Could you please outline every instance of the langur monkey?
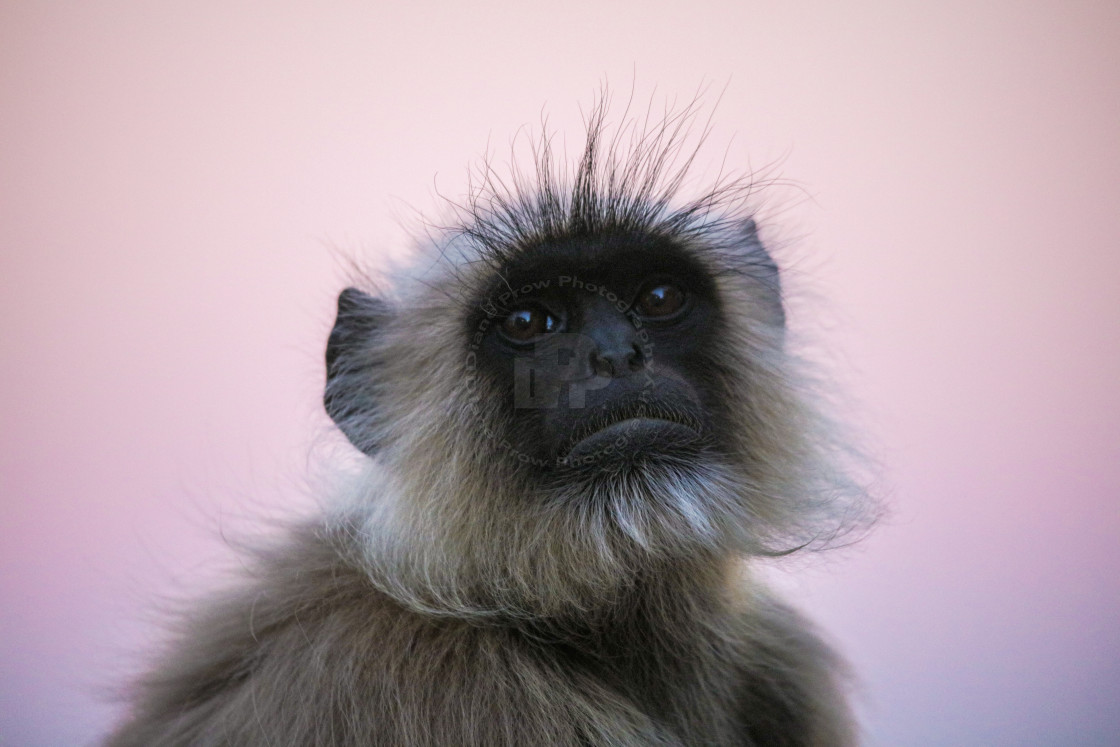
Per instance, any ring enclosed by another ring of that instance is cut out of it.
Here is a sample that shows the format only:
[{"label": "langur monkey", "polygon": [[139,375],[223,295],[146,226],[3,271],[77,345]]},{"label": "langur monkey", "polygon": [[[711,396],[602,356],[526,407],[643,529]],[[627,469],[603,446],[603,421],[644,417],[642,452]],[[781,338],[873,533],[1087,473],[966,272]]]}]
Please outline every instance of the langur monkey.
[{"label": "langur monkey", "polygon": [[568,169],[558,166],[546,139],[536,148],[533,174],[485,180],[389,288],[342,291],[326,351],[325,410],[362,456],[362,467],[319,520],[292,527],[277,544],[255,554],[248,579],[190,614],[178,640],[130,690],[131,711],[108,745],[290,745],[481,746],[724,745],[843,747],[857,742],[842,665],[806,622],[750,575],[750,560],[828,544],[856,525],[868,500],[843,457],[847,450],[818,411],[788,342],[780,273],[742,202],[744,183],[725,184],[691,201],[680,200],[685,168],[676,165],[690,114],[673,114],[623,145],[609,133],[603,104],[590,116],[582,156]]}]

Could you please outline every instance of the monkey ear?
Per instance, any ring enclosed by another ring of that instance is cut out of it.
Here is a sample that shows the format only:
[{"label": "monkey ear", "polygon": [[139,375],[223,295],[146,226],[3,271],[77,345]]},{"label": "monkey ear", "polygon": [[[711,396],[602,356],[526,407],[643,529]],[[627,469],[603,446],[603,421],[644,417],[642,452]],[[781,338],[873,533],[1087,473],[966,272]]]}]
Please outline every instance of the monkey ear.
[{"label": "monkey ear", "polygon": [[742,243],[747,261],[747,273],[761,285],[764,295],[768,321],[776,327],[784,328],[786,319],[782,294],[782,288],[779,267],[764,246],[759,236],[756,222],[751,217],[742,222],[740,229]]},{"label": "monkey ear", "polygon": [[381,327],[391,312],[384,301],[351,287],[342,291],[338,299],[337,317],[327,343],[326,362],[327,379],[324,394],[324,403],[326,411],[351,442],[364,453],[371,455],[376,452],[378,444],[377,429],[378,413],[376,392],[377,354],[373,343]]}]

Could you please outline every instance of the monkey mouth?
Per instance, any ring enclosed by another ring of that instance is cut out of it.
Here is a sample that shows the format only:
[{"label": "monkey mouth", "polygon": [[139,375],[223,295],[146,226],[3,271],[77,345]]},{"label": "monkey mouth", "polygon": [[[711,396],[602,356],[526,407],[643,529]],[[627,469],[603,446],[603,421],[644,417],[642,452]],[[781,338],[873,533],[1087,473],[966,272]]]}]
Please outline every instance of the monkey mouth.
[{"label": "monkey mouth", "polygon": [[574,465],[675,453],[694,445],[703,438],[704,426],[698,417],[684,410],[643,402],[637,402],[598,413],[578,428],[562,449],[559,461],[563,464]]}]

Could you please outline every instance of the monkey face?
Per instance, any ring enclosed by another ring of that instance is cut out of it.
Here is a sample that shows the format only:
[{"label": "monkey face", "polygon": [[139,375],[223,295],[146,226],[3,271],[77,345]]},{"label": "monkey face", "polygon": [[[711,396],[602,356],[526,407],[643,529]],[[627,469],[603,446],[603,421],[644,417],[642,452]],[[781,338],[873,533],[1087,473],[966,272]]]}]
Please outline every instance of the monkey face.
[{"label": "monkey face", "polygon": [[713,243],[638,227],[564,233],[523,242],[500,254],[483,255],[483,261],[445,262],[452,274],[413,284],[424,292],[396,304],[351,288],[343,292],[327,351],[326,409],[357,448],[371,455],[386,451],[403,465],[425,457],[435,467],[455,452],[455,463],[488,480],[503,482],[518,476],[531,488],[607,487],[629,477],[674,480],[715,464],[742,464],[744,449],[757,450],[743,426],[751,420],[747,392],[771,340],[779,339],[784,322],[776,269],[748,220]]},{"label": "monkey face", "polygon": [[719,449],[721,424],[713,406],[719,398],[711,371],[710,351],[724,324],[711,275],[681,247],[652,237],[636,235],[586,238],[543,244],[525,252],[498,273],[475,302],[477,312],[470,317],[471,339],[478,339],[479,366],[494,390],[493,406],[501,410],[509,431],[509,447],[516,462],[543,480],[599,479],[661,462],[686,466]]}]

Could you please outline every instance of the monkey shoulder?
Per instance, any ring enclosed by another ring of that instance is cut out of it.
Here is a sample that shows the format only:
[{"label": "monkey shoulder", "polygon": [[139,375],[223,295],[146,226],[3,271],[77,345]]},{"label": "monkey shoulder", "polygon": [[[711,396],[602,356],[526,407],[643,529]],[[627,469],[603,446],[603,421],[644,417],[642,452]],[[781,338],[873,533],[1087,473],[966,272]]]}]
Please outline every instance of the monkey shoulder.
[{"label": "monkey shoulder", "polygon": [[673,744],[660,738],[651,722],[628,702],[593,681],[582,681],[540,654],[540,649],[503,626],[477,624],[411,612],[376,588],[357,563],[348,560],[344,544],[320,528],[298,529],[287,544],[259,554],[249,581],[214,598],[185,620],[174,644],[165,650],[153,673],[133,685],[131,715],[105,743],[111,746],[270,744],[275,745],[504,745]]},{"label": "monkey shoulder", "polygon": [[[313,526],[294,528],[282,543],[252,552],[246,560],[247,577],[192,608],[177,621],[171,643],[161,651],[151,672],[133,684],[128,695],[133,709],[123,724],[108,740],[106,745],[348,744],[351,727],[345,711],[369,694],[370,680],[363,667],[363,652],[377,652],[386,603],[339,553],[329,534]],[[364,618],[366,635],[356,635],[356,621]]]},{"label": "monkey shoulder", "polygon": [[737,621],[738,654],[736,664],[739,694],[736,700],[741,732],[747,735],[747,743],[780,747],[844,747],[857,744],[854,724],[844,697],[848,679],[846,667],[837,654],[824,642],[811,624],[797,611],[768,595],[760,594],[743,612]]}]

